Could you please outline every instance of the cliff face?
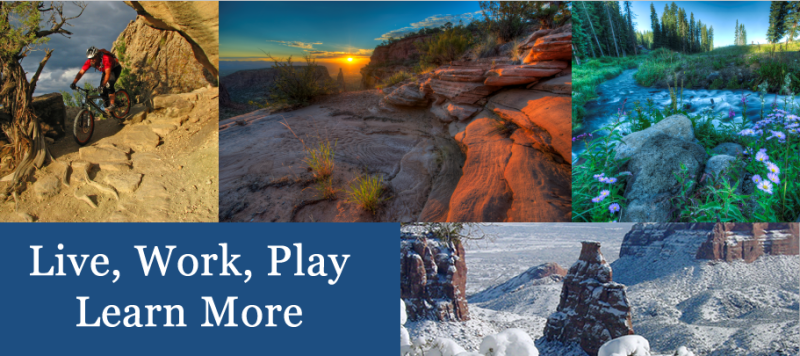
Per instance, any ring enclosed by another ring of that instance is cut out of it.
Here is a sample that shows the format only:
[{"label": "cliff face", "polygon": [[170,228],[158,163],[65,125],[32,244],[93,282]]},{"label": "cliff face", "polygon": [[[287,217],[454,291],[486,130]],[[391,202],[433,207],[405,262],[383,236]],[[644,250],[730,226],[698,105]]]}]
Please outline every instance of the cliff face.
[{"label": "cliff face", "polygon": [[[246,104],[249,100],[258,101],[264,100],[273,86],[275,80],[280,73],[278,69],[272,68],[265,68],[261,69],[245,70],[235,72],[220,79],[220,85],[225,87],[226,95],[229,95],[230,102]],[[326,68],[322,66],[318,66],[315,74],[318,81],[333,81]],[[299,70],[305,67],[294,67]]]},{"label": "cliff face", "polygon": [[[115,55],[122,61],[124,56],[123,66],[129,70],[135,79],[134,83],[143,97],[140,101],[144,100],[153,95],[186,93],[216,83],[216,77],[194,58],[191,44],[179,32],[157,29],[148,25],[142,17],[138,17],[136,21],[132,21],[119,36],[113,45]],[[119,50],[124,47],[124,54]]]},{"label": "cliff face", "polygon": [[465,253],[463,246],[459,243],[452,244],[443,242],[429,235],[401,233],[401,252],[400,256],[401,272],[401,299],[405,301],[408,317],[412,321],[427,319],[442,321],[464,321],[469,320],[469,315],[465,291],[466,287],[466,275],[467,271],[464,257]]},{"label": "cliff face", "polygon": [[152,27],[163,30],[176,31],[190,43],[194,56],[209,72],[214,77],[218,77],[219,59],[219,9],[218,2],[210,1],[125,1],[125,3],[137,11],[138,15]]},{"label": "cliff face", "polygon": [[403,39],[389,45],[376,47],[370,59],[370,63],[361,69],[363,88],[372,88],[381,80],[396,72],[403,70],[409,71],[413,65],[419,61],[420,53],[415,44],[433,36],[431,35],[418,35]]},{"label": "cliff face", "polygon": [[762,255],[798,255],[800,249],[798,245],[798,224],[788,223],[739,223],[653,224],[641,223],[635,225],[625,237],[620,252],[620,258],[627,256],[641,256],[651,253],[682,250],[693,255],[697,259],[729,261],[740,260],[752,262]]},{"label": "cliff face", "polygon": [[545,340],[579,344],[583,350],[592,356],[596,356],[601,345],[610,340],[621,336],[633,334],[631,310],[624,285],[612,281],[612,269],[600,252],[600,242],[583,242],[579,259],[569,270],[564,280],[559,304],[556,312],[549,317],[544,331]]}]

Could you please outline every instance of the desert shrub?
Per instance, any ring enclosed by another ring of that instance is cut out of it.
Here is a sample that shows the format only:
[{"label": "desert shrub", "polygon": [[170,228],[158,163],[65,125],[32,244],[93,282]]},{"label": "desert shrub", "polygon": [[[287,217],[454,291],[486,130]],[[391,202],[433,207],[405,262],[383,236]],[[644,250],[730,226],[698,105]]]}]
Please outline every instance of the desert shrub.
[{"label": "desert shrub", "polygon": [[374,175],[362,175],[353,182],[350,185],[348,192],[348,202],[355,203],[361,208],[375,215],[380,204],[387,199],[383,197],[384,189],[384,182],[382,176]]},{"label": "desert shrub", "polygon": [[498,44],[497,37],[493,34],[489,33],[484,35],[482,39],[475,44],[472,49],[472,56],[473,60],[489,57],[495,54],[495,50]]},{"label": "desert shrub", "polygon": [[335,165],[334,156],[335,158],[335,143],[332,143],[330,140],[326,139],[318,142],[316,146],[306,147],[306,157],[304,161],[312,171],[315,178],[319,181],[329,177],[333,172]]},{"label": "desert shrub", "polygon": [[498,133],[500,135],[505,137],[509,137],[518,127],[517,125],[510,121],[503,119],[499,119],[492,120],[491,124],[492,128],[492,132]]},{"label": "desert shrub", "polygon": [[519,48],[524,44],[527,38],[523,37],[520,37],[513,41],[512,49],[512,53],[510,55],[511,60],[512,60],[516,63],[522,63],[522,62],[524,55],[520,52]]},{"label": "desert shrub", "polygon": [[274,86],[269,95],[269,99],[268,106],[288,107],[307,106],[314,97],[330,93],[335,87],[331,81],[320,78],[318,72],[318,68],[321,68],[308,54],[305,58],[306,66],[293,66],[291,55],[284,63],[267,54],[267,57],[273,61],[273,68],[278,69],[279,73],[274,81]]},{"label": "desert shrub", "polygon": [[460,25],[446,30],[433,36],[428,39],[416,42],[415,45],[421,54],[421,63],[426,64],[430,64],[441,65],[454,60],[464,53],[471,43],[472,39],[472,34]]},{"label": "desert shrub", "polygon": [[524,33],[528,26],[537,23],[544,29],[553,28],[570,19],[570,11],[565,2],[539,2],[491,1],[479,3],[484,19],[481,23],[485,32],[492,33],[503,42],[508,42]]},{"label": "desert shrub", "polygon": [[438,68],[436,65],[428,63],[417,63],[413,68],[413,72],[417,74],[418,75],[426,74],[432,72]]},{"label": "desert shrub", "polygon": [[414,75],[405,71],[400,71],[393,74],[389,77],[384,79],[382,83],[376,85],[376,88],[380,89],[384,88],[389,87],[402,82],[408,79],[414,78]]}]

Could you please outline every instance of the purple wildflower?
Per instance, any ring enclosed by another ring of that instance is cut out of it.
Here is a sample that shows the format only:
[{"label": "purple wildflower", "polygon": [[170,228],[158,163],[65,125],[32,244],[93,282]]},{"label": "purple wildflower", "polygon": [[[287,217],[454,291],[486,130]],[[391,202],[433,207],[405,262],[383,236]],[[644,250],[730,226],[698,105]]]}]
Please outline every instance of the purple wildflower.
[{"label": "purple wildflower", "polygon": [[766,167],[769,172],[777,174],[780,174],[780,169],[778,166],[771,162],[766,162]]},{"label": "purple wildflower", "polygon": [[776,184],[780,184],[780,179],[778,175],[774,173],[769,173],[768,175],[768,179]]},{"label": "purple wildflower", "polygon": [[762,177],[761,179],[760,175],[757,174],[751,177],[752,181],[757,184],[761,182],[762,181]]},{"label": "purple wildflower", "polygon": [[757,184],[757,188],[760,190],[764,191],[766,193],[771,195],[772,193],[773,185],[770,181],[766,180],[764,180]]},{"label": "purple wildflower", "polygon": [[617,178],[611,177],[607,178],[606,177],[605,183],[612,184],[616,183],[617,182]]},{"label": "purple wildflower", "polygon": [[769,157],[766,152],[766,149],[763,148],[759,150],[756,155],[756,160],[760,162],[767,162],[769,161]]},{"label": "purple wildflower", "polygon": [[600,194],[600,195],[606,197],[604,196],[608,196],[610,195],[610,191],[608,190],[602,190]]},{"label": "purple wildflower", "polygon": [[735,114],[734,110],[732,109],[730,109],[728,114],[729,118],[730,119],[734,118]]},{"label": "purple wildflower", "polygon": [[612,214],[616,212],[620,211],[620,207],[618,203],[612,203],[609,207],[610,213]]}]

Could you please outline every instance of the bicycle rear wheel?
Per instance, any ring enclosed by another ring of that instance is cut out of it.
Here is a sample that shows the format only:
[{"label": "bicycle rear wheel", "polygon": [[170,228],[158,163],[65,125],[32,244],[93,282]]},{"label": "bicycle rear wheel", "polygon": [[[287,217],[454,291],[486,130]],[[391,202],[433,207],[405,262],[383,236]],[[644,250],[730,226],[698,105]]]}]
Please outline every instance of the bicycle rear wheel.
[{"label": "bicycle rear wheel", "polygon": [[116,107],[111,114],[118,119],[124,119],[128,114],[130,110],[131,105],[131,101],[128,93],[124,90],[117,90],[115,96],[115,105]]},{"label": "bicycle rear wheel", "polygon": [[92,113],[88,110],[84,109],[78,113],[74,120],[73,129],[74,137],[78,145],[82,146],[88,143],[92,136],[94,128],[94,117]]}]

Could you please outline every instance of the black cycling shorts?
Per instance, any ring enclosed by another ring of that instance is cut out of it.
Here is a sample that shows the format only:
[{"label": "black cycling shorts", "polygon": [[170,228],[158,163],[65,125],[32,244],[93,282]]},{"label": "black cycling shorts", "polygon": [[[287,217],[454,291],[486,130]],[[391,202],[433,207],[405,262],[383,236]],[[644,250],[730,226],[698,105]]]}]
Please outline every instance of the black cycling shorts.
[{"label": "black cycling shorts", "polygon": [[[116,93],[114,86],[119,77],[121,73],[122,67],[119,65],[112,69],[108,82],[110,84],[110,88],[102,87],[102,95],[115,94]],[[105,76],[105,72],[102,73],[100,84],[102,85]]]}]

